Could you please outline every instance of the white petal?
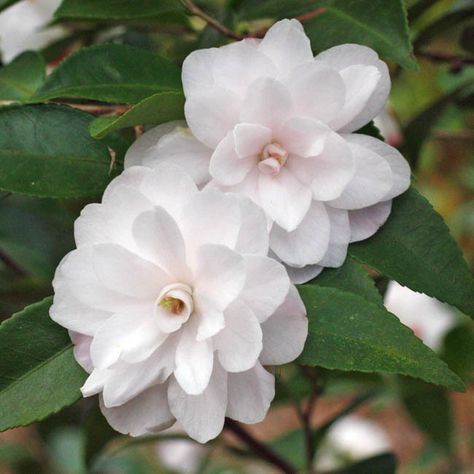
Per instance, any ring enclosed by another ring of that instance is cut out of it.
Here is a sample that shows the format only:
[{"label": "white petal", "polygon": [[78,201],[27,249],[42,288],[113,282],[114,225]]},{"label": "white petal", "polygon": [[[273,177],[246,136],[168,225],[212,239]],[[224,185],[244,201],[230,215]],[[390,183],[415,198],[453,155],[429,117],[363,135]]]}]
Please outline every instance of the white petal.
[{"label": "white petal", "polygon": [[222,185],[233,185],[241,182],[256,164],[257,159],[253,157],[241,158],[237,155],[235,147],[234,134],[230,131],[217,146],[211,158],[209,169],[211,176]]},{"label": "white petal", "polygon": [[93,396],[101,392],[109,376],[109,371],[105,370],[94,369],[86,380],[84,384],[81,388],[81,392],[84,397],[88,397]]},{"label": "white petal", "polygon": [[137,139],[128,150],[125,157],[125,169],[134,166],[146,166],[152,168],[156,168],[159,164],[167,162],[183,168],[199,186],[205,184],[209,179],[208,167],[212,150],[204,145],[195,138],[187,127],[185,122],[181,121],[162,124],[146,132]]},{"label": "white petal", "polygon": [[216,361],[210,382],[204,392],[198,395],[190,395],[183,391],[179,384],[174,379],[170,379],[168,391],[168,400],[171,411],[176,418],[183,427],[188,435],[199,442],[204,443],[214,438],[221,432],[223,427],[227,403],[227,374]]},{"label": "white petal", "polygon": [[290,232],[297,228],[300,224],[310,208],[312,196],[310,188],[300,182],[290,171],[283,167],[278,175],[274,176],[264,174],[260,174],[258,184],[258,190],[260,203],[265,211],[276,223],[287,231]]},{"label": "white petal", "polygon": [[349,144],[354,144],[372,152],[383,158],[387,162],[391,169],[393,176],[392,185],[388,193],[384,196],[384,200],[389,200],[401,194],[409,188],[410,182],[411,171],[408,163],[397,149],[380,140],[370,136],[359,134],[344,135],[344,137]]},{"label": "white petal", "polygon": [[258,47],[258,50],[267,55],[277,66],[282,74],[307,61],[312,61],[313,57],[309,39],[305,34],[301,25],[296,19],[291,20],[285,19],[274,24],[268,31]]},{"label": "white petal", "polygon": [[295,113],[299,116],[307,116],[328,123],[338,115],[344,105],[345,89],[345,84],[340,74],[336,71],[317,62],[312,61],[303,64],[291,71],[290,75],[286,81],[291,92]]},{"label": "white petal", "polygon": [[306,266],[297,268],[297,267],[286,266],[287,272],[289,276],[292,283],[297,284],[302,284],[307,282],[313,279],[323,271],[324,267],[317,265],[308,265]]},{"label": "white petal", "polygon": [[225,327],[219,334],[214,337],[215,346],[220,364],[229,372],[241,372],[249,369],[254,366],[259,356],[262,349],[262,332],[258,321],[255,315],[244,303],[238,301],[231,304],[225,311]]},{"label": "white petal", "polygon": [[199,94],[204,90],[212,88],[215,84],[214,75],[214,69],[220,53],[218,48],[210,48],[196,50],[189,54],[183,62],[182,71],[182,77],[183,87],[186,97],[189,97],[194,94]]},{"label": "white petal", "polygon": [[345,210],[337,209],[327,206],[326,210],[327,210],[330,221],[330,237],[328,249],[325,255],[318,263],[318,265],[333,267],[340,267],[344,262],[347,255],[347,250],[351,237],[351,229],[348,212]]},{"label": "white petal", "polygon": [[[345,69],[355,65],[373,66],[377,68],[380,76],[375,88],[365,102],[364,106],[360,108],[358,113],[351,118],[347,114],[344,121],[339,123],[343,131],[350,132],[358,129],[367,123],[381,112],[386,103],[390,89],[390,77],[387,65],[379,59],[375,51],[367,47],[355,44],[346,44],[331,48],[319,54],[316,58],[317,61],[321,61],[325,64],[341,72]],[[360,101],[360,91],[353,87],[351,87],[352,92],[346,91],[346,98],[353,99],[359,95],[359,99],[355,99]],[[346,87],[354,86],[356,82],[352,79],[351,74],[344,73],[342,77],[346,76]]]},{"label": "white petal", "polygon": [[317,201],[312,201],[310,209],[303,220],[295,230],[291,232],[287,232],[281,227],[274,225],[270,235],[270,246],[273,252],[284,262],[292,266],[299,267],[319,262],[326,252],[328,248],[330,236],[330,222],[325,205]]},{"label": "white petal", "polygon": [[101,410],[108,422],[116,431],[133,436],[139,436],[160,431],[172,425],[175,420],[169,409],[167,398],[167,384],[162,384],[151,387],[147,390],[123,405],[112,408],[106,408],[101,397],[100,404]]},{"label": "white petal", "polygon": [[92,337],[72,331],[69,331],[69,335],[74,345],[74,356],[76,360],[86,372],[91,373],[93,370],[93,364],[90,355],[90,346],[92,341]]},{"label": "white petal", "polygon": [[388,200],[363,209],[349,211],[349,216],[351,232],[351,242],[355,242],[367,239],[373,235],[385,222],[390,214],[392,201]]},{"label": "white petal", "polygon": [[317,155],[321,153],[323,149],[325,141],[330,131],[330,130],[324,123],[308,117],[296,117],[285,121],[276,135],[277,141],[290,153],[303,157],[308,157]]},{"label": "white petal", "polygon": [[281,264],[270,258],[261,256],[245,256],[245,262],[247,275],[244,288],[238,301],[242,301],[253,311],[259,322],[262,322],[272,315],[278,306],[283,302],[284,298],[288,291],[290,283],[284,267]]},{"label": "white petal", "polygon": [[234,140],[236,153],[241,159],[249,156],[260,155],[264,147],[272,141],[272,130],[259,124],[246,123],[242,123],[236,125],[233,131]]},{"label": "white petal", "polygon": [[135,221],[133,227],[133,233],[137,246],[140,250],[141,255],[154,263],[170,275],[176,280],[186,284],[190,277],[190,271],[186,264],[185,244],[180,230],[174,219],[161,207],[157,206],[153,210],[142,213]]},{"label": "white petal", "polygon": [[174,374],[180,386],[187,394],[194,395],[202,394],[208,385],[213,369],[213,348],[212,341],[208,339],[201,341],[197,341],[197,318],[191,318],[181,331],[181,337],[177,346],[175,363],[176,367]]},{"label": "white petal", "polygon": [[262,209],[249,199],[241,198],[239,202],[241,210],[241,216],[242,222],[235,249],[238,253],[250,255],[267,255],[269,246],[269,237],[267,229],[266,217]]},{"label": "white petal", "polygon": [[101,204],[93,203],[85,206],[82,210],[80,215],[74,224],[74,234],[77,247],[80,247],[96,243],[101,243],[111,241],[105,219],[103,206]]},{"label": "white petal", "polygon": [[262,77],[253,82],[249,87],[246,95],[241,107],[240,116],[240,122],[256,123],[275,130],[290,116],[292,109],[291,97],[287,88],[280,82],[274,79]]},{"label": "white petal", "polygon": [[209,147],[215,148],[218,144],[239,120],[239,112],[241,99],[234,93],[227,89],[219,87],[215,87],[210,91],[204,91],[197,95],[192,95],[186,100],[185,107],[185,114],[187,122],[192,132],[196,138]]},{"label": "white petal", "polygon": [[258,362],[253,368],[245,372],[228,374],[228,403],[226,416],[237,421],[250,424],[257,423],[263,420],[275,395],[274,380],[274,376],[268,373]]},{"label": "white petal", "polygon": [[394,182],[394,176],[388,163],[385,159],[373,151],[356,143],[351,140],[346,140],[351,150],[355,165],[355,174],[340,196],[334,200],[329,201],[328,204],[334,207],[345,209],[358,209],[370,206],[384,199],[389,192]]}]

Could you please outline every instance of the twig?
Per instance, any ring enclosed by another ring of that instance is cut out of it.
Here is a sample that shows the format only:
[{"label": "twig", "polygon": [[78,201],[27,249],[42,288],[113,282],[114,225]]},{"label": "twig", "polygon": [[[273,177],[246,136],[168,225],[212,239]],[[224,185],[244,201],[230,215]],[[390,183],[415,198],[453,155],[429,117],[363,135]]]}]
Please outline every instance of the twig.
[{"label": "twig", "polygon": [[214,18],[210,16],[197,6],[193,2],[192,0],[180,0],[183,4],[189,11],[192,14],[199,17],[212,27],[224,35],[232,39],[237,40],[241,40],[245,37],[231,30],[222,24]]},{"label": "twig", "polygon": [[128,111],[132,107],[128,105],[109,105],[87,104],[71,103],[63,102],[73,108],[96,115],[102,116],[115,115],[120,115]]},{"label": "twig", "polygon": [[226,418],[225,428],[232,433],[250,448],[260,458],[266,461],[279,469],[286,474],[296,474],[296,469],[290,465],[283,459],[265,445],[256,439],[239,424],[232,420]]},{"label": "twig", "polygon": [[320,7],[312,11],[296,17],[294,17],[302,23],[304,23],[318,16],[319,16],[327,11],[327,8],[323,7]]},{"label": "twig", "polygon": [[459,56],[451,54],[446,53],[436,52],[418,51],[416,54],[421,57],[429,60],[433,62],[444,63],[449,63],[451,71],[457,71],[461,70],[464,66],[469,65],[474,65],[474,57],[463,56]]}]

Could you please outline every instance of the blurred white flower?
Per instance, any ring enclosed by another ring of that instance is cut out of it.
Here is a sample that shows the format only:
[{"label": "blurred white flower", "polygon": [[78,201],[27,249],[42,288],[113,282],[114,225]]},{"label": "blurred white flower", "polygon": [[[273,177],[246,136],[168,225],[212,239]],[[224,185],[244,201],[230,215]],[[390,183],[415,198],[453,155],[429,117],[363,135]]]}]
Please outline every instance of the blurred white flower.
[{"label": "blurred white flower", "polygon": [[50,314],[55,321],[72,331],[76,358],[90,374],[82,390],[84,397],[99,393],[102,411],[112,426],[120,432],[138,435],[162,430],[178,420],[189,435],[199,441],[204,442],[218,435],[223,426],[225,416],[247,423],[255,423],[263,419],[274,395],[274,378],[261,365],[278,365],[295,359],[301,353],[307,334],[307,322],[304,305],[281,264],[268,257],[268,236],[262,211],[248,199],[213,189],[198,191],[191,177],[175,166],[163,164],[154,170],[144,167],[131,167],[106,188],[101,204],[87,205],[75,225],[76,250],[67,255],[59,265],[53,283],[55,294]]},{"label": "blurred white flower", "polygon": [[379,129],[386,142],[390,145],[394,147],[398,147],[403,143],[403,138],[400,126],[390,108],[387,103],[387,105],[377,117],[375,117],[374,122],[375,126]]},{"label": "blurred white flower", "polygon": [[393,281],[391,281],[388,286],[384,299],[386,308],[400,319],[402,323],[412,329],[415,334],[428,346],[435,350],[440,349],[444,338],[448,331],[456,325],[457,317],[451,308],[435,299],[424,294],[416,292]]},{"label": "blurred white flower", "polygon": [[153,167],[162,160],[174,160],[187,169],[200,185],[207,184],[248,196],[265,211],[270,231],[270,246],[273,254],[290,267],[294,282],[306,281],[318,274],[324,266],[338,267],[343,263],[349,243],[369,238],[387,220],[391,207],[391,199],[408,189],[410,176],[409,166],[397,150],[370,136],[353,133],[381,112],[386,102],[390,88],[388,68],[370,48],[352,44],[337,46],[313,57],[309,40],[298,20],[283,20],[273,25],[262,40],[248,39],[222,47],[194,51],[184,60],[182,78],[186,97],[185,114],[190,131],[182,124],[165,124],[144,134],[130,149],[126,158],[126,166],[140,164]]},{"label": "blurred white flower", "polygon": [[318,455],[317,464],[318,469],[325,470],[330,470],[339,468],[345,465],[366,459],[387,452],[391,451],[391,444],[384,430],[376,423],[357,415],[349,415],[336,422],[329,431],[323,445],[320,450]]},{"label": "blurred white flower", "polygon": [[54,11],[60,6],[62,0],[22,0],[0,13],[0,49],[3,62],[9,62],[17,55],[27,50],[37,50],[42,48],[52,41],[61,38],[64,34],[64,28],[60,26],[47,27],[47,24],[52,20]]}]

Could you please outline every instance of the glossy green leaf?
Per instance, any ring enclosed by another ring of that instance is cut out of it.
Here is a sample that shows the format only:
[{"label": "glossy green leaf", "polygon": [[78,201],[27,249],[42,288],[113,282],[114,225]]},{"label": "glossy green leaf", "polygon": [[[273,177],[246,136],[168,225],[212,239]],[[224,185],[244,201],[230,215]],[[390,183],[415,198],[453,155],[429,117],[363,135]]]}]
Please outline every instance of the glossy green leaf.
[{"label": "glossy green leaf", "polygon": [[390,453],[385,453],[358,462],[351,465],[335,471],[330,471],[328,474],[396,474],[397,468],[397,461],[395,456]]},{"label": "glossy green leaf", "polygon": [[25,101],[32,97],[37,90],[44,82],[46,65],[42,56],[35,52],[26,52],[15,58],[11,63],[0,69],[0,101]]},{"label": "glossy green leaf", "polygon": [[69,98],[92,99],[117,103],[134,104],[158,92],[169,91],[181,91],[180,69],[174,64],[156,54],[149,51],[124,45],[114,44],[104,44],[82,49],[66,58],[53,72],[47,79],[43,87],[39,90],[34,99],[40,101],[56,98]]},{"label": "glossy green leaf", "polygon": [[467,381],[471,379],[474,369],[474,329],[472,325],[469,321],[452,329],[446,336],[443,342],[443,346],[442,357],[448,364],[462,379]]},{"label": "glossy green leaf", "polygon": [[338,268],[327,268],[317,277],[307,284],[313,284],[324,287],[334,288],[354,293],[376,304],[383,304],[383,300],[374,283],[364,268],[349,255],[342,266]]},{"label": "glossy green leaf", "polygon": [[355,294],[332,288],[319,287],[315,285],[302,285],[299,290],[307,309],[309,321],[309,332],[303,353],[299,359],[300,364],[350,371],[395,373],[412,376],[434,384],[443,385],[455,390],[464,390],[464,384],[433,351],[426,346],[405,326],[393,315],[379,305],[370,302]]},{"label": "glossy green leaf", "polygon": [[55,13],[55,17],[59,19],[82,19],[105,20],[148,20],[170,12],[182,11],[183,8],[178,0],[73,0],[63,0],[62,4]]},{"label": "glossy green leaf", "polygon": [[100,117],[91,122],[89,129],[92,136],[100,139],[112,131],[137,125],[156,125],[175,120],[184,119],[184,96],[182,92],[162,92],[145,99],[120,116],[116,117]]},{"label": "glossy green leaf", "polygon": [[242,6],[240,14],[243,19],[269,18],[286,18],[291,16],[304,15],[311,16],[311,12],[318,13],[315,17],[305,22],[304,27],[307,34],[310,38],[314,49],[321,51],[336,45],[347,43],[356,43],[366,45],[374,49],[383,57],[411,69],[416,69],[416,63],[411,51],[411,47],[405,9],[402,0],[329,0],[319,1],[297,0],[293,1],[269,0],[260,3],[256,6],[254,1],[246,0]]},{"label": "glossy green leaf", "polygon": [[52,321],[48,313],[52,299],[48,298],[40,302],[29,306],[0,325],[0,350],[2,354],[0,361],[0,431],[19,426],[23,426],[42,419],[73,403],[81,397],[80,388],[85,381],[86,375],[82,368],[75,362],[72,344],[66,330]]},{"label": "glossy green leaf", "polygon": [[416,291],[425,293],[442,301],[455,306],[467,314],[474,316],[474,281],[462,256],[444,221],[434,210],[428,201],[412,188],[393,201],[392,212],[386,224],[370,239],[353,244],[349,248],[349,254],[383,274]]},{"label": "glossy green leaf", "polygon": [[113,164],[107,146],[91,137],[88,131],[88,125],[92,117],[87,114],[68,107],[52,105],[39,105],[12,108],[0,110],[0,189],[7,191],[46,197],[73,197],[95,195],[101,192],[120,167],[118,163]]}]

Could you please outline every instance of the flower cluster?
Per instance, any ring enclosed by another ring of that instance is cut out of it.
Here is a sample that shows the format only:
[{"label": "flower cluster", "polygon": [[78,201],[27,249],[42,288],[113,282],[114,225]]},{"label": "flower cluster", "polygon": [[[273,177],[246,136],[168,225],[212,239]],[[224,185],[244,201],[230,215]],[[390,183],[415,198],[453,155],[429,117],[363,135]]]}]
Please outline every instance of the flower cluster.
[{"label": "flower cluster", "polygon": [[220,434],[226,417],[250,424],[263,420],[274,394],[274,378],[263,366],[283,364],[294,360],[302,352],[308,330],[305,308],[293,283],[310,280],[325,266],[340,266],[345,259],[348,243],[372,236],[388,217],[392,198],[405,190],[409,183],[409,167],[396,150],[372,137],[354,133],[383,109],[391,85],[386,66],[371,49],[351,44],[333,48],[313,58],[308,38],[297,20],[283,20],[272,27],[263,40],[246,40],[220,48],[192,52],[183,64],[186,122],[165,123],[145,133],[131,146],[126,157],[126,171],[107,186],[101,204],[88,204],[75,224],[76,248],[61,261],[53,281],[55,295],[50,317],[70,331],[76,358],[90,375],[82,389],[84,397],[99,394],[102,412],[115,430],[137,436],[162,430],[177,421],[190,436],[202,443]]}]

